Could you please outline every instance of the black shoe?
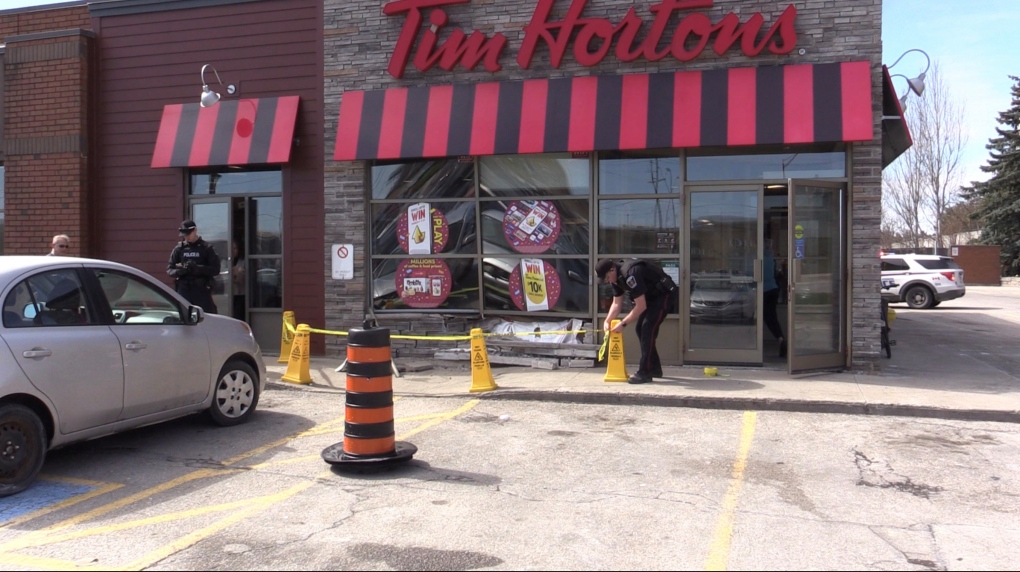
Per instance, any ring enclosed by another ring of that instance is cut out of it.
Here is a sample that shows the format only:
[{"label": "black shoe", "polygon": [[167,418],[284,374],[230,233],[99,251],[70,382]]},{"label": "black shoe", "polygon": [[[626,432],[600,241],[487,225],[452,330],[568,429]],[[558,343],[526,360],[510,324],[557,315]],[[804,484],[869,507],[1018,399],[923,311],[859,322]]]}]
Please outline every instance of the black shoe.
[{"label": "black shoe", "polygon": [[780,342],[779,351],[779,357],[786,357],[787,355],[787,347],[786,340],[784,339]]},{"label": "black shoe", "polygon": [[652,382],[652,377],[648,373],[644,372],[638,372],[631,376],[628,380],[628,384],[640,384]]}]

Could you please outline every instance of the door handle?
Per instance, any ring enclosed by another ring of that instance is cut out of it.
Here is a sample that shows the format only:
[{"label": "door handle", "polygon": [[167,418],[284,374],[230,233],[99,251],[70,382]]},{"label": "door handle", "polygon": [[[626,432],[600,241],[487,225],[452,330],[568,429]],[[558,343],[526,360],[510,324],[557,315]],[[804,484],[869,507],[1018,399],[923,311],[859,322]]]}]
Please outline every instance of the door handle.
[{"label": "door handle", "polygon": [[23,351],[23,356],[26,358],[35,358],[48,357],[52,355],[52,351],[47,349],[35,349],[31,350]]},{"label": "door handle", "polygon": [[132,350],[139,350],[148,348],[146,344],[139,342],[133,342],[125,344],[125,349]]}]

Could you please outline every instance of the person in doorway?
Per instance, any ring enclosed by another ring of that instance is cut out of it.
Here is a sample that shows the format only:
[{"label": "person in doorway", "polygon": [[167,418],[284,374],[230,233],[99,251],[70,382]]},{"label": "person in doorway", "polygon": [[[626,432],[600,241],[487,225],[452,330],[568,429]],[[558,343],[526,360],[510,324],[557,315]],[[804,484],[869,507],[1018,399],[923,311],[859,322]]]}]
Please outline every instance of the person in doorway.
[{"label": "person in doorway", "polygon": [[63,234],[54,235],[51,241],[51,250],[47,256],[69,256],[70,240],[69,235]]},{"label": "person in doorway", "polygon": [[197,226],[193,220],[184,220],[178,230],[182,239],[172,251],[167,268],[167,273],[175,279],[175,290],[191,303],[201,307],[206,313],[217,313],[217,309],[212,299],[212,289],[215,278],[220,273],[220,260],[212,245],[205,241],[199,236]]},{"label": "person in doorway", "polygon": [[777,279],[777,272],[776,263],[773,251],[772,239],[766,238],[764,248],[763,273],[763,318],[766,326],[779,343],[779,357],[785,357],[787,349],[781,326],[778,319],[777,308],[781,291]]},{"label": "person in doorway", "polygon": [[231,270],[233,297],[233,317],[240,320],[245,320],[246,285],[245,278],[245,262],[238,240],[232,241],[232,259]]},{"label": "person in doorway", "polygon": [[[613,290],[613,300],[603,325],[604,331],[622,332],[628,324],[634,324],[641,349],[641,355],[638,371],[628,379],[628,383],[637,384],[652,382],[654,377],[662,377],[663,373],[656,343],[660,325],[669,312],[677,290],[675,282],[657,266],[649,261],[638,259],[621,261],[605,258],[598,261],[595,271],[599,280],[611,285]],[[632,310],[611,329],[612,321],[621,313],[624,293],[629,295],[634,304]]]}]

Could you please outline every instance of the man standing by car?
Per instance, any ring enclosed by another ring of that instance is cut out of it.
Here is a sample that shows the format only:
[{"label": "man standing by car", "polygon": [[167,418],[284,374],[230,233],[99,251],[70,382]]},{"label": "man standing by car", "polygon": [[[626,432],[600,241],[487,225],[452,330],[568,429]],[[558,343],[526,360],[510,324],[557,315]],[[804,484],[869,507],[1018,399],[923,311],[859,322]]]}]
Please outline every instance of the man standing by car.
[{"label": "man standing by car", "polygon": [[656,345],[660,325],[669,311],[677,289],[675,282],[657,266],[649,261],[634,259],[626,262],[605,258],[596,263],[596,274],[598,279],[612,286],[614,297],[603,326],[605,332],[609,333],[612,322],[621,312],[624,292],[628,293],[634,304],[633,309],[610,331],[621,332],[629,324],[634,323],[641,348],[641,356],[638,371],[627,380],[631,385],[652,382],[654,377],[663,377],[662,368]]},{"label": "man standing by car", "polygon": [[69,256],[70,240],[69,235],[63,234],[54,235],[51,241],[51,252],[45,256]]},{"label": "man standing by car", "polygon": [[211,293],[215,277],[220,273],[220,260],[212,245],[205,241],[199,236],[196,223],[191,220],[184,220],[179,229],[182,240],[172,251],[166,272],[175,279],[175,290],[191,303],[201,307],[206,313],[217,313],[217,309],[212,299]]}]

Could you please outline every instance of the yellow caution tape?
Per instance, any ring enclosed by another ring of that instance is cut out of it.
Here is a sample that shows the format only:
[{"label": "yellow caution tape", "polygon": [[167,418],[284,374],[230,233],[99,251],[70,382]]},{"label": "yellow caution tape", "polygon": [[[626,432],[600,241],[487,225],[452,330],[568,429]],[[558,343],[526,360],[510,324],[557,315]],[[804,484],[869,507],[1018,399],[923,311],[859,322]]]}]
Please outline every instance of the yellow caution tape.
[{"label": "yellow caution tape", "polygon": [[600,348],[597,355],[598,359],[597,360],[598,362],[602,362],[605,356],[607,350],[610,337],[609,335],[606,335]]},{"label": "yellow caution tape", "polygon": [[[590,331],[597,332],[600,330],[561,330],[559,331],[525,332],[515,333],[486,333],[482,335],[485,337],[522,337],[539,335],[560,334],[584,334]],[[393,339],[422,340],[459,341],[468,341],[472,339],[471,335],[460,335],[440,336],[432,335],[428,336],[422,335],[404,335],[396,334],[389,336]],[[308,332],[329,335],[349,336],[349,332],[345,331],[339,331],[310,328]],[[296,327],[288,323],[285,323],[286,329],[291,333],[296,333]],[[603,341],[603,349],[599,351],[603,353],[607,343]]]}]

